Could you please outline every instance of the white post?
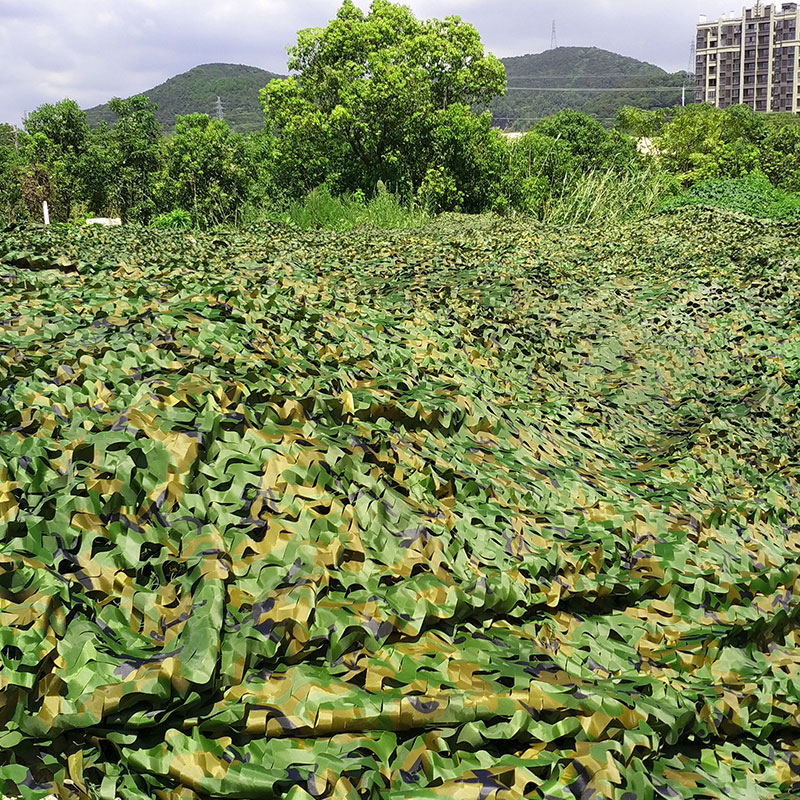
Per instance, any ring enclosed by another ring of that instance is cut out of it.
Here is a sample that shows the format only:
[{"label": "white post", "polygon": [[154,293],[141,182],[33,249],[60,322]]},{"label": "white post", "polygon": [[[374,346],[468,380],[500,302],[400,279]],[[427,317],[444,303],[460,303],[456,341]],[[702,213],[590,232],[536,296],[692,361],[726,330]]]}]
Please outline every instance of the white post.
[{"label": "white post", "polygon": [[43,201],[43,210],[44,224],[49,227],[50,222],[48,205],[47,201]]},{"label": "white post", "polygon": [[685,107],[686,103],[686,85],[682,86],[682,107]]}]

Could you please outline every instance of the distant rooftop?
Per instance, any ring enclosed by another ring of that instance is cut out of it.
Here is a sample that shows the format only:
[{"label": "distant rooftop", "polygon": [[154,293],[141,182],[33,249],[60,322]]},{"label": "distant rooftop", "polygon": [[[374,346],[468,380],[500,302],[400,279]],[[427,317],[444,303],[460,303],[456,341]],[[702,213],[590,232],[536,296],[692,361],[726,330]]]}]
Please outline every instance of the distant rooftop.
[{"label": "distant rooftop", "polygon": [[[707,24],[717,24],[723,22],[742,21],[742,12],[731,11],[721,15],[717,20],[709,19],[706,14],[700,14],[698,24],[702,25]],[[798,3],[794,2],[783,2],[779,10],[777,10],[777,4],[775,4],[776,9],[775,14],[782,14],[797,12]],[[752,7],[757,10],[757,16],[764,15],[767,9],[772,9],[774,4],[757,4]]]}]

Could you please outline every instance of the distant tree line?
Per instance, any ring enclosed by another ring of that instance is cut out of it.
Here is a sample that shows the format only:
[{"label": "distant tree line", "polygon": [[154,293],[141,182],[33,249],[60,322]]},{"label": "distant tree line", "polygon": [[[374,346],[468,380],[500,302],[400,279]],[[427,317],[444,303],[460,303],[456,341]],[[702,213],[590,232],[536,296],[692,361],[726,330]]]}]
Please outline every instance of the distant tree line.
[{"label": "distant tree line", "polygon": [[[584,114],[565,110],[541,121],[520,139],[510,140],[493,127],[491,113],[475,111],[504,93],[506,77],[502,63],[485,52],[476,29],[459,18],[419,21],[407,7],[377,0],[366,13],[347,0],[327,28],[302,30],[289,55],[290,77],[270,82],[261,93],[265,129],[243,137],[222,121],[198,114],[179,117],[174,133],[165,137],[156,117],[156,107],[144,96],[110,102],[115,121],[90,130],[85,113],[71,100],[42,106],[28,116],[21,131],[0,125],[0,223],[39,219],[45,199],[55,222],[80,221],[88,216],[115,216],[140,224],[180,223],[204,227],[253,220],[265,209],[281,208],[323,186],[331,195],[369,199],[383,186],[405,203],[436,212],[520,211],[543,217],[551,204],[586,186],[587,175],[617,176],[602,185],[628,180],[645,187],[645,175],[678,189],[706,179],[763,173],[773,184],[794,191],[800,189],[800,128],[795,117],[759,115],[742,106],[720,111],[707,106],[652,110],[624,108],[611,131]],[[640,152],[643,140],[651,154]]]}]

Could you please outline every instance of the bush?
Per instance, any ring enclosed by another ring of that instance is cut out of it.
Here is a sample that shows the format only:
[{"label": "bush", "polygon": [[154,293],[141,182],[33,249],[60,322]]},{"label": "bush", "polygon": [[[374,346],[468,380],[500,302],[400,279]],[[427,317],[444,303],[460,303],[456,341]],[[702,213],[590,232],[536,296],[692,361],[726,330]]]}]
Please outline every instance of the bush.
[{"label": "bush", "polygon": [[660,211],[688,206],[708,206],[735,211],[756,217],[778,219],[800,219],[800,195],[789,193],[774,187],[763,173],[756,172],[743,178],[728,178],[707,180],[693,186],[678,196],[662,203]]},{"label": "bush", "polygon": [[176,209],[169,212],[161,214],[152,219],[151,226],[157,228],[180,229],[190,229],[193,225],[192,217],[189,212],[181,209]]},{"label": "bush", "polygon": [[334,196],[328,186],[323,185],[312,190],[303,201],[293,201],[284,212],[267,212],[260,215],[261,219],[286,223],[304,229],[321,228],[344,231],[357,227],[370,225],[383,228],[408,228],[419,227],[430,221],[431,217],[426,211],[413,205],[404,205],[398,196],[390,192],[379,182],[373,198],[367,201],[363,192],[357,192],[351,195]]}]

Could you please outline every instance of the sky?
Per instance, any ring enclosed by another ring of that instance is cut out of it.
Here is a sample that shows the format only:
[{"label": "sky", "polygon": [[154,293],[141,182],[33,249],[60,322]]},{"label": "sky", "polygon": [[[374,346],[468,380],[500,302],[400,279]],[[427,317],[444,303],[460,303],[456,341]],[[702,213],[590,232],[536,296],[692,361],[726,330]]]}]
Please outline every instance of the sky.
[{"label": "sky", "polygon": [[[200,64],[218,62],[245,64],[277,72],[286,72],[286,52],[301,28],[324,26],[336,13],[341,0],[80,0],[0,0],[0,122],[20,124],[24,114],[47,102],[56,102],[68,96],[85,108],[102,103],[114,96],[126,97],[144,91]],[[725,5],[714,6],[703,0],[649,0],[445,0],[405,0],[420,19],[458,15],[476,26],[488,51],[500,57],[540,52],[550,47],[552,24],[555,19],[559,46],[596,46],[653,63],[670,71],[688,69],[690,45],[699,13],[716,18],[730,9]],[[355,0],[360,7],[367,8],[370,0]]]}]

